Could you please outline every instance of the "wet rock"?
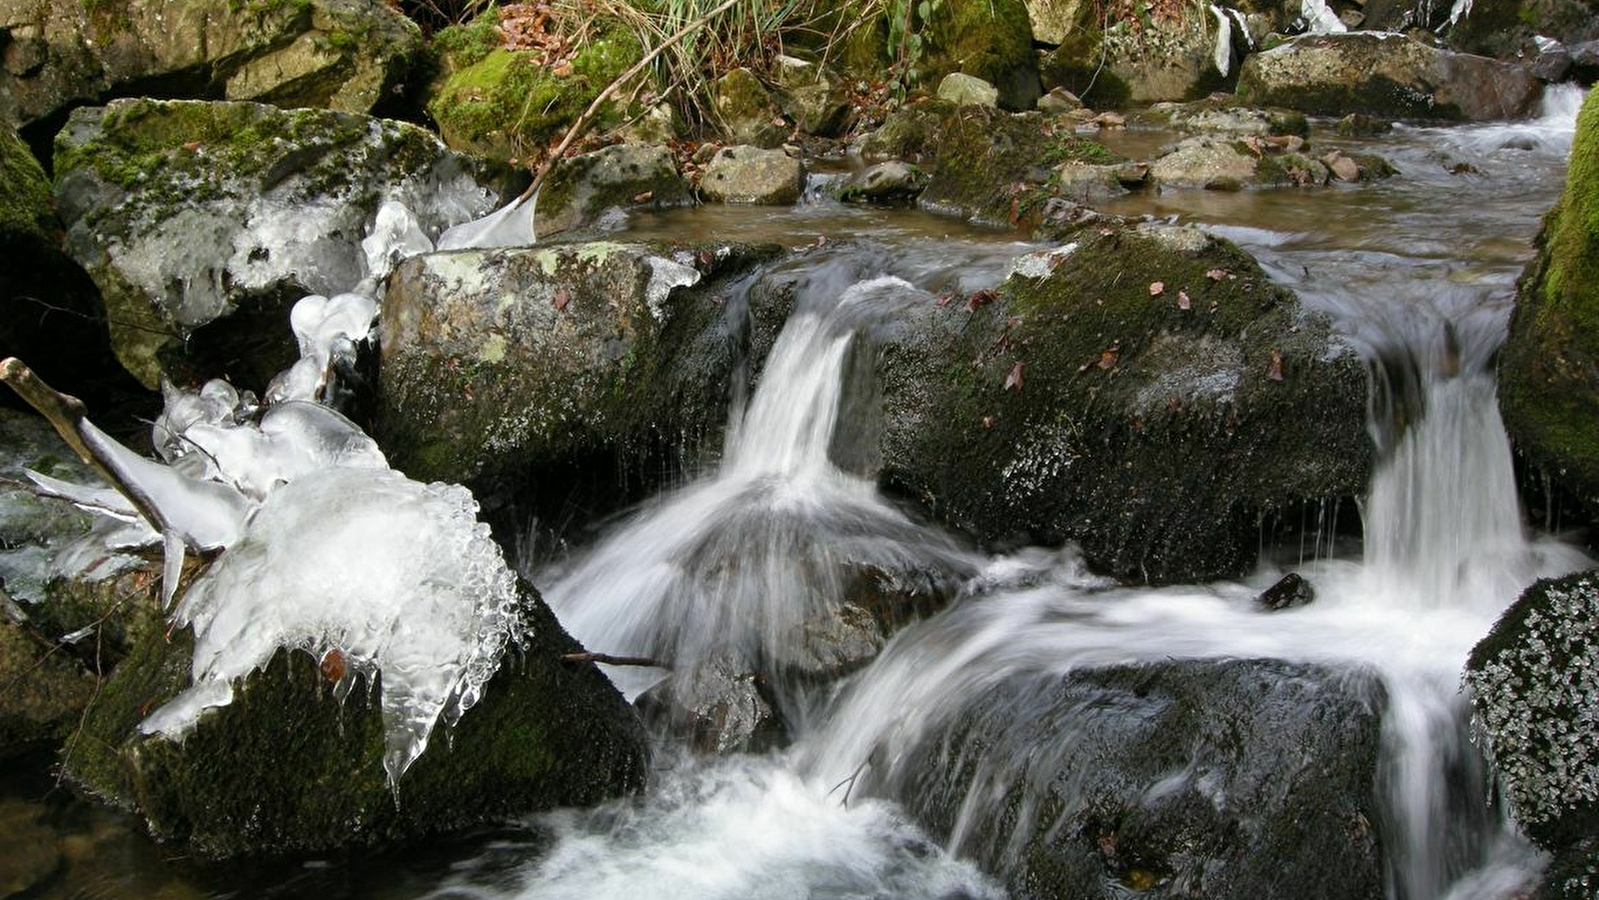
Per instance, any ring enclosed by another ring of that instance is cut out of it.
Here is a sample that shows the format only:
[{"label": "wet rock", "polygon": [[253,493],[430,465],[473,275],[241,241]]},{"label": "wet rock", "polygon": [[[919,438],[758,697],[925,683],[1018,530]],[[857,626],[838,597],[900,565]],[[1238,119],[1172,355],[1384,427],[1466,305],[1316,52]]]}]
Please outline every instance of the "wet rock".
[{"label": "wet rock", "polygon": [[1060,115],[1085,108],[1083,102],[1074,94],[1062,87],[1055,87],[1041,97],[1037,105],[1039,111],[1049,115]]},{"label": "wet rock", "polygon": [[936,94],[938,98],[962,106],[997,107],[998,91],[994,86],[979,78],[954,71],[940,81]]},{"label": "wet rock", "polygon": [[[492,4],[471,23],[442,30],[432,42],[442,55],[442,68],[427,90],[426,110],[438,124],[440,135],[450,147],[500,158],[536,159],[548,145],[558,140],[602,91],[640,58],[643,52],[633,31],[613,18],[597,14],[584,24],[586,38],[571,56],[569,69],[551,66],[542,50],[506,49],[498,24],[500,13]],[[618,111],[615,104],[602,110],[601,119]]]},{"label": "wet rock", "polygon": [[1275,611],[1307,605],[1315,600],[1315,592],[1311,583],[1298,574],[1292,572],[1285,575],[1256,598],[1257,605]]},{"label": "wet rock", "polygon": [[1260,157],[1250,153],[1237,142],[1224,138],[1200,136],[1183,140],[1169,152],[1152,161],[1150,165],[1150,177],[1162,185],[1172,187],[1205,187],[1235,189],[1255,180],[1259,170]]},{"label": "wet rock", "polygon": [[1384,119],[1380,119],[1360,113],[1350,113],[1337,121],[1334,125],[1334,129],[1338,134],[1351,137],[1363,137],[1378,136],[1390,133],[1393,127],[1391,122]]},{"label": "wet rock", "polygon": [[1556,83],[1562,81],[1572,68],[1572,59],[1570,54],[1562,47],[1543,52],[1538,55],[1530,67],[1530,71],[1534,76],[1547,83]]},{"label": "wet rock", "polygon": [[56,142],[56,199],[67,230],[66,247],[104,294],[115,356],[144,386],[154,389],[163,375],[181,384],[227,375],[239,383],[263,385],[299,355],[284,325],[288,307],[307,293],[334,294],[352,289],[370,273],[360,243],[381,203],[394,198],[411,208],[428,234],[492,209],[508,173],[448,152],[430,133],[408,124],[317,110],[284,110],[254,103],[118,100],[106,107],[77,109]]},{"label": "wet rock", "polygon": [[15,897],[26,896],[57,872],[62,861],[58,837],[55,830],[40,822],[41,807],[13,799],[0,799],[0,897]]},{"label": "wet rock", "polygon": [[564,631],[530,585],[521,584],[528,645],[510,649],[479,701],[447,734],[441,733],[398,781],[398,804],[382,765],[384,730],[377,692],[358,682],[341,703],[309,653],[281,649],[268,665],[235,683],[232,703],[208,712],[181,743],[138,732],[147,710],[171,698],[188,683],[193,647],[189,630],[176,631],[170,640],[141,641],[113,673],[83,720],[84,737],[63,761],[64,774],[78,789],[143,817],[152,836],[204,858],[322,853],[422,838],[540,809],[595,803],[643,787],[648,743],[633,712],[595,666],[560,662],[561,655],[582,650]]},{"label": "wet rock", "polygon": [[[1450,49],[1508,60],[1536,56],[1543,41],[1553,40],[1569,46],[1599,37],[1599,22],[1594,21],[1593,10],[1581,0],[1477,0],[1465,14],[1443,29],[1452,7],[1429,6],[1419,3],[1395,3],[1403,8],[1408,5],[1412,23],[1416,26],[1437,29]],[[1371,0],[1385,6],[1397,0]]]},{"label": "wet rock", "polygon": [[1317,115],[1342,116],[1355,113],[1394,118],[1491,120],[1523,117],[1534,113],[1543,85],[1522,66],[1430,47],[1405,36],[1362,32],[1301,37],[1247,58],[1240,75],[1238,94],[1247,103],[1284,106]]},{"label": "wet rock", "polygon": [[896,160],[892,160],[872,165],[863,170],[851,174],[838,189],[838,197],[845,202],[859,202],[889,204],[913,202],[929,181],[927,174],[918,167]]},{"label": "wet rock", "polygon": [[856,116],[848,94],[841,79],[827,67],[788,56],[778,56],[775,72],[779,91],[779,103],[783,113],[794,121],[800,131],[814,136],[831,138],[843,135],[855,124]]},{"label": "wet rock", "polygon": [[1149,110],[1152,114],[1165,116],[1172,127],[1207,135],[1245,135],[1266,136],[1295,135],[1308,138],[1309,126],[1303,114],[1281,109],[1265,109],[1235,106],[1210,100],[1184,104],[1157,104]]},{"label": "wet rock", "polygon": [[1589,900],[1599,888],[1599,836],[1586,839],[1571,847],[1555,852],[1549,866],[1542,875],[1542,882],[1531,900]]},{"label": "wet rock", "polygon": [[[407,260],[392,275],[382,315],[381,406],[377,436],[392,464],[418,479],[465,482],[483,496],[569,464],[582,469],[680,471],[690,453],[721,433],[737,359],[750,327],[740,306],[719,302],[728,280],[777,251],[724,245],[674,249],[630,244],[591,243],[430,254]],[[615,456],[609,468],[595,462]]]},{"label": "wet rock", "polygon": [[6,66],[0,69],[0,123],[21,126],[56,124],[70,107],[131,93],[255,100],[291,107],[314,106],[349,112],[370,112],[401,86],[423,47],[419,27],[381,0],[310,0],[251,4],[200,0],[186,3],[11,3],[0,15],[0,46],[6,46]]},{"label": "wet rock", "polygon": [[889,778],[870,787],[900,797],[920,823],[938,835],[957,834],[953,852],[973,857],[998,874],[1015,897],[1279,897],[1354,900],[1383,896],[1384,872],[1375,825],[1382,689],[1371,676],[1276,661],[1186,661],[1079,671],[1064,676],[1018,672],[932,725],[929,734],[892,763]]},{"label": "wet rock", "polygon": [[1546,849],[1564,850],[1599,837],[1599,722],[1595,722],[1593,698],[1599,690],[1599,572],[1591,571],[1556,579],[1543,579],[1526,589],[1470,654],[1465,677],[1476,712],[1475,720],[1489,758],[1507,794],[1514,817],[1524,833]]},{"label": "wet rock", "polygon": [[1599,238],[1590,224],[1599,216],[1599,201],[1589,187],[1599,178],[1599,101],[1591,94],[1580,114],[1565,191],[1545,221],[1536,242],[1538,253],[1518,283],[1509,336],[1499,356],[1499,404],[1515,449],[1579,502],[1590,521],[1599,519],[1599,441],[1590,423],[1599,420],[1599,297]]},{"label": "wet rock", "polygon": [[779,147],[786,139],[790,130],[781,117],[775,100],[756,76],[749,69],[735,68],[722,75],[712,86],[712,102],[718,128],[729,143],[767,149]]},{"label": "wet rock", "polygon": [[593,224],[609,209],[644,207],[658,209],[693,202],[687,184],[678,172],[673,156],[665,146],[629,143],[615,145],[571,158],[554,167],[540,192],[537,220],[538,233],[542,237]]},{"label": "wet rock", "polygon": [[[1076,25],[1041,62],[1040,69],[1045,88],[1064,87],[1097,108],[1193,99],[1227,87],[1235,53],[1230,42],[1218,51],[1218,25],[1212,13],[1202,6],[1173,7],[1174,12],[1145,19],[1140,28],[1105,28],[1092,4],[1078,4]],[[1227,20],[1229,31],[1237,31],[1231,19]]]},{"label": "wet rock", "polygon": [[636,704],[647,722],[685,741],[698,752],[720,754],[764,751],[787,743],[787,727],[769,697],[765,681],[750,664],[730,653],[711,657],[685,672],[676,672],[638,698]]},{"label": "wet rock", "polygon": [[95,690],[96,680],[74,655],[57,651],[52,640],[33,627],[17,623],[0,614],[0,681],[7,689],[0,693],[0,761],[27,750],[58,744],[72,732]]},{"label": "wet rock", "polygon": [[716,153],[704,170],[699,185],[702,194],[708,201],[770,205],[791,205],[799,199],[804,180],[804,166],[799,160],[791,157],[781,150],[765,150],[752,146],[725,147]]},{"label": "wet rock", "polygon": [[1020,259],[1015,273],[993,293],[913,309],[877,335],[881,401],[847,400],[843,413],[854,421],[882,420],[878,481],[924,504],[934,517],[987,543],[1080,541],[1091,564],[1118,577],[1154,582],[1203,580],[1246,572],[1256,561],[1259,516],[1294,499],[1360,495],[1369,480],[1372,453],[1365,427],[1365,374],[1358,357],[1333,335],[1326,319],[1307,313],[1290,293],[1272,284],[1248,256],[1227,242],[1186,229],[1120,223],[1107,216],[1070,218],[1057,237],[1066,245]]}]

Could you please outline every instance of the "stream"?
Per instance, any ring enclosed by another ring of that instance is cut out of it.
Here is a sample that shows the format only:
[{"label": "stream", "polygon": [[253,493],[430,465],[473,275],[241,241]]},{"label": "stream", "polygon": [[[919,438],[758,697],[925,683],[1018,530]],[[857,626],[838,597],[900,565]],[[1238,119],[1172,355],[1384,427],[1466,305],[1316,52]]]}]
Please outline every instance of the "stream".
[{"label": "stream", "polygon": [[[1525,528],[1507,439],[1495,405],[1494,352],[1504,336],[1514,282],[1531,255],[1530,242],[1562,183],[1580,93],[1552,91],[1543,119],[1434,129],[1402,126],[1379,140],[1318,139],[1318,148],[1382,153],[1402,174],[1371,185],[1233,192],[1177,191],[1128,195],[1102,208],[1203,226],[1242,245],[1310,308],[1327,313],[1367,361],[1375,384],[1371,433],[1383,457],[1361,509],[1362,546],[1317,533],[1291,547],[1266,547],[1259,570],[1241,581],[1154,589],[1122,586],[1089,573],[1072,546],[987,555],[912,517],[827,459],[839,420],[849,346],[861,329],[905,303],[995,286],[1031,244],[918,212],[858,209],[810,198],[788,211],[712,206],[636,217],[623,226],[626,237],[725,237],[827,246],[803,258],[798,301],[751,395],[735,403],[720,465],[611,522],[592,544],[555,556],[519,560],[573,635],[594,651],[695,661],[721,651],[781,663],[795,627],[843,599],[845,561],[940,574],[960,584],[950,608],[897,634],[878,658],[834,692],[783,686],[782,702],[796,739],[782,752],[709,758],[663,745],[646,795],[584,811],[559,811],[409,852],[284,866],[194,867],[144,840],[129,820],[70,801],[46,781],[13,774],[0,783],[4,796],[41,803],[78,851],[41,897],[628,898],[1004,898],[1003,878],[973,860],[1005,860],[1013,837],[970,825],[1004,793],[973,790],[952,835],[924,834],[893,797],[925,736],[976,707],[999,683],[1096,667],[1176,660],[1271,659],[1370,673],[1386,692],[1379,780],[1386,890],[1391,900],[1510,900],[1538,870],[1542,861],[1489,804],[1487,777],[1470,738],[1459,673],[1469,651],[1527,582],[1592,564],[1579,550]],[[1264,613],[1254,598],[1290,569],[1317,586],[1314,604]],[[1025,769],[1034,748],[999,742],[977,764],[994,785]],[[661,679],[660,669],[605,668],[631,700]],[[1104,137],[1110,147],[1130,151],[1170,136],[1139,130]]]}]

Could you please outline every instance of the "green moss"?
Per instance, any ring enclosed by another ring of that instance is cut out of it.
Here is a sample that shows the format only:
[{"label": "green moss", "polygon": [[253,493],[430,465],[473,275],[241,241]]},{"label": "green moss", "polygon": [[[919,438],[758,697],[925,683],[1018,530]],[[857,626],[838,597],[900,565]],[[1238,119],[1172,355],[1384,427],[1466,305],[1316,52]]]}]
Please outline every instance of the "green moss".
[{"label": "green moss", "polygon": [[49,241],[51,233],[55,228],[53,195],[48,178],[23,141],[10,128],[0,128],[0,238],[9,241],[31,240]]},{"label": "green moss", "polygon": [[498,7],[492,6],[470,23],[448,27],[438,32],[433,39],[433,48],[443,56],[448,67],[453,70],[472,66],[483,60],[488,54],[502,46],[504,37],[498,26]]}]

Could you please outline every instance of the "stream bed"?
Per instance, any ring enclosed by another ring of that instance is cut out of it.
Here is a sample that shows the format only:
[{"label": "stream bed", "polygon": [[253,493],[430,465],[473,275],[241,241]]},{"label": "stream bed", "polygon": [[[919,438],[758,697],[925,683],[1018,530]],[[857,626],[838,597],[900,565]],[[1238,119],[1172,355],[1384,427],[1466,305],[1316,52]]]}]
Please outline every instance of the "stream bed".
[{"label": "stream bed", "polygon": [[[1397,130],[1377,140],[1327,139],[1328,146],[1383,154],[1401,174],[1374,184],[1307,189],[1140,192],[1101,205],[1106,211],[1199,225],[1242,245],[1311,309],[1325,312],[1368,362],[1375,380],[1372,433],[1383,458],[1363,505],[1364,545],[1335,542],[1332,531],[1265,552],[1259,570],[1239,582],[1150,589],[1122,586],[1087,572],[1073,548],[1031,548],[991,557],[912,517],[827,459],[836,429],[846,350],[858,327],[910,298],[993,287],[1033,245],[922,212],[857,209],[813,198],[788,211],[712,206],[632,218],[620,233],[632,238],[727,238],[837,247],[805,256],[806,285],[752,395],[734,410],[720,466],[618,518],[590,545],[556,556],[519,560],[573,635],[594,651],[692,659],[728,643],[773,658],[805,611],[782,599],[837,602],[827,573],[835,555],[950,573],[962,583],[950,608],[897,634],[877,660],[836,691],[797,691],[787,699],[796,740],[783,752],[710,758],[662,745],[647,795],[585,811],[562,811],[409,851],[289,865],[199,867],[143,839],[134,821],[74,801],[44,777],[13,774],[0,781],[0,809],[43,809],[61,849],[60,872],[32,897],[669,898],[998,898],[1018,844],[990,826],[984,803],[1004,803],[1005,791],[973,789],[950,836],[925,834],[894,797],[914,779],[918,745],[942,723],[972,715],[999,685],[1097,667],[1182,660],[1264,659],[1331,667],[1374,679],[1387,697],[1379,751],[1385,891],[1393,900],[1510,900],[1542,865],[1537,854],[1491,809],[1458,684],[1465,655],[1527,582],[1592,564],[1575,548],[1525,529],[1507,440],[1496,409],[1493,358],[1540,218],[1559,194],[1580,94],[1552,93],[1547,116],[1530,122]],[[993,740],[976,764],[991,789],[1024,777],[1037,748]],[[1261,612],[1254,597],[1291,569],[1317,586],[1315,603],[1279,613]],[[606,669],[631,699],[661,678],[658,669]],[[1148,145],[1159,133],[1107,134],[1106,144]],[[24,852],[21,837],[0,837],[0,853]],[[1009,712],[1019,722],[1044,713],[1021,705]]]}]

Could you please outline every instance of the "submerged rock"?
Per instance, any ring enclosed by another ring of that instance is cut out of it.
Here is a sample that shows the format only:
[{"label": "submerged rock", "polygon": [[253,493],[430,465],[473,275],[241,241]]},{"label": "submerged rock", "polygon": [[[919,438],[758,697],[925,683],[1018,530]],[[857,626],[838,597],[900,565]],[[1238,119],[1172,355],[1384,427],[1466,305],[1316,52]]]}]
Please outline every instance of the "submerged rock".
[{"label": "submerged rock", "polygon": [[1277,661],[1184,661],[1081,671],[1063,675],[1018,674],[1001,681],[894,759],[889,777],[869,787],[899,797],[923,825],[1002,876],[1012,896],[1020,898],[1198,897],[1369,900],[1385,892],[1373,788],[1377,782],[1382,688],[1371,676]]},{"label": "submerged rock", "polygon": [[1227,242],[1186,228],[1123,224],[1099,216],[1076,228],[1065,247],[1024,257],[997,290],[930,301],[874,333],[880,395],[846,397],[843,418],[882,424],[875,454],[854,459],[855,467],[925,506],[935,517],[990,544],[1080,542],[1091,564],[1120,577],[1155,582],[1202,580],[1241,574],[1255,564],[1260,517],[1292,501],[1362,494],[1369,480],[1372,452],[1366,432],[1366,376],[1359,358],[1333,335],[1326,318],[1305,313],[1291,293],[1272,284],[1251,258]]},{"label": "submerged rock", "polygon": [[59,119],[73,106],[131,93],[263,101],[289,107],[321,107],[348,112],[371,112],[401,87],[423,46],[420,28],[383,0],[304,0],[242,3],[231,0],[192,0],[184,3],[19,1],[0,9],[0,45],[6,46],[6,65],[0,68],[0,123],[25,126]]},{"label": "submerged rock", "polygon": [[283,325],[290,305],[308,294],[332,295],[352,289],[370,273],[361,243],[383,201],[398,200],[411,209],[428,235],[492,209],[506,173],[446,151],[436,138],[414,125],[315,110],[283,110],[253,103],[117,100],[106,107],[76,110],[56,143],[56,196],[67,231],[67,251],[85,268],[105,297],[113,347],[120,362],[149,389],[164,376],[185,384],[227,374],[237,383],[265,384],[299,355]]},{"label": "submerged rock", "polygon": [[1289,572],[1257,597],[1256,602],[1264,608],[1276,611],[1307,605],[1315,600],[1315,591],[1313,585],[1297,573]]},{"label": "submerged rock", "polygon": [[1237,85],[1240,98],[1251,104],[1284,106],[1312,115],[1345,116],[1354,113],[1393,118],[1488,120],[1519,118],[1534,114],[1543,86],[1524,66],[1434,48],[1399,34],[1355,33],[1303,36],[1247,58]]},{"label": "submerged rock", "polygon": [[1599,433],[1593,425],[1599,418],[1599,227],[1599,197],[1593,186],[1599,182],[1599,95],[1590,94],[1580,113],[1564,191],[1535,241],[1539,252],[1519,282],[1507,340],[1499,356],[1499,404],[1515,449],[1577,499],[1590,520],[1599,520]]}]

